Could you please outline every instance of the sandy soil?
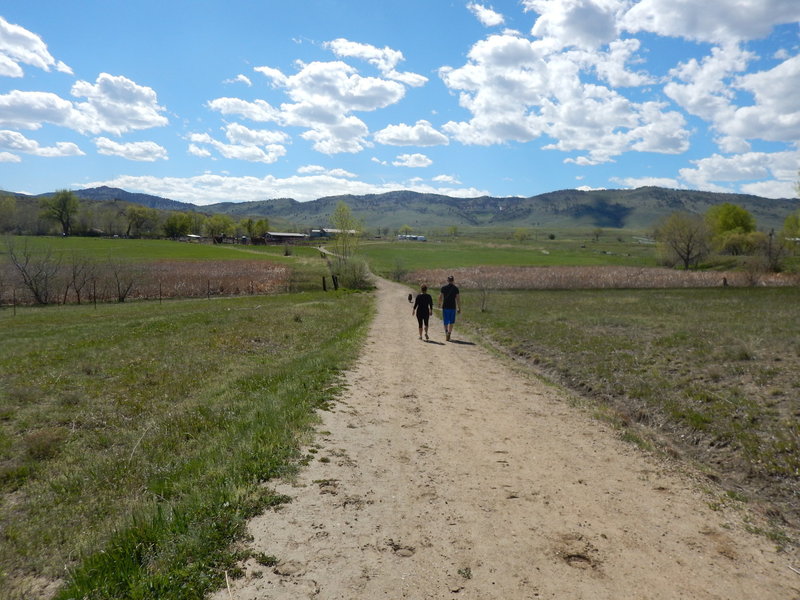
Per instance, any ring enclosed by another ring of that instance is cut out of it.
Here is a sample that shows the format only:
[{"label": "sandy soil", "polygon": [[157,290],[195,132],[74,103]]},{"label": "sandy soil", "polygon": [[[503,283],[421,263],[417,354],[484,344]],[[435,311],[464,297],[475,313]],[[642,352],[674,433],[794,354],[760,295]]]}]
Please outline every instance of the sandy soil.
[{"label": "sandy soil", "polygon": [[466,338],[457,328],[452,342],[445,342],[440,321],[431,324],[431,342],[419,341],[406,287],[379,280],[378,311],[361,358],[347,377],[348,389],[332,412],[324,412],[315,443],[322,447],[296,480],[275,487],[294,501],[251,521],[252,549],[280,558],[277,567],[264,567],[251,560],[245,565],[247,573],[214,596],[215,600],[292,599],[616,599],[800,599],[797,557],[776,552],[772,542],[744,530],[740,515],[712,510],[710,485],[619,440],[612,429],[570,405],[567,393],[527,376]]}]

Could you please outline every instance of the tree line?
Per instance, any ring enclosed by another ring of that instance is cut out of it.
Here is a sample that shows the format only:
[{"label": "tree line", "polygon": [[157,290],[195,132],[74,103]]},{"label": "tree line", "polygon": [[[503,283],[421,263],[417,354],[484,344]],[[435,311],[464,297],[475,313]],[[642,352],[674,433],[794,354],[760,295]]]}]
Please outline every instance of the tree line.
[{"label": "tree line", "polygon": [[181,212],[160,210],[136,204],[116,202],[82,201],[70,190],[58,190],[51,196],[38,200],[6,196],[0,198],[0,234],[45,235],[113,236],[143,238],[178,238],[189,234],[204,235],[211,237],[226,236],[262,236],[269,228],[269,220],[265,218],[254,219],[249,216],[237,221],[225,214],[215,214],[209,215],[198,212]]},{"label": "tree line", "polygon": [[669,266],[679,265],[686,269],[699,266],[713,254],[735,257],[750,257],[749,267],[778,272],[782,270],[784,258],[800,250],[800,209],[786,217],[782,231],[757,231],[755,218],[743,207],[728,202],[710,207],[705,214],[676,212],[663,219],[655,228],[655,238],[659,242],[662,262]]}]

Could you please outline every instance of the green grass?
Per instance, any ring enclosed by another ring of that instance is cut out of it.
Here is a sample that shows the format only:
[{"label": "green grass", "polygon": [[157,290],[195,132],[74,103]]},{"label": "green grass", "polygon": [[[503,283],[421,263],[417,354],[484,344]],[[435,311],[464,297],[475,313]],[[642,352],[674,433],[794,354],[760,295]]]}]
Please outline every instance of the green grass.
[{"label": "green grass", "polygon": [[5,346],[0,362],[0,489],[4,499],[0,513],[0,598],[35,598],[47,583],[60,581],[69,567],[68,581],[57,598],[198,598],[221,584],[224,569],[234,570],[238,556],[230,550],[232,542],[243,535],[245,520],[279,501],[260,483],[289,471],[298,460],[298,440],[314,422],[314,409],[323,407],[337,394],[340,373],[357,354],[370,312],[370,295],[322,292],[265,297],[86,306],[35,308],[0,311]]},{"label": "green grass", "polygon": [[490,292],[486,312],[480,313],[478,292],[464,292],[465,319],[512,353],[524,357],[580,393],[614,409],[622,424],[637,423],[661,430],[681,452],[705,464],[722,479],[742,486],[749,494],[777,502],[795,523],[800,515],[795,499],[800,478],[800,379],[800,346],[796,326],[800,287],[781,288]]},{"label": "green grass", "polygon": [[396,271],[479,266],[555,266],[569,265],[584,266],[603,265],[656,266],[654,246],[639,243],[629,234],[619,234],[623,241],[609,235],[596,242],[588,235],[573,234],[567,237],[550,240],[545,237],[535,240],[531,239],[520,243],[507,238],[499,238],[492,240],[461,239],[423,242],[407,241],[367,242],[361,245],[361,253],[368,259],[373,271],[392,277]]},{"label": "green grass", "polygon": [[[101,261],[110,259],[142,263],[161,260],[231,260],[252,259],[260,257],[279,262],[292,260],[284,256],[284,246],[250,246],[227,244],[190,243],[167,240],[108,238],[36,236],[14,236],[9,239],[18,250],[27,244],[32,250],[43,252],[48,249],[54,253],[70,256],[76,255],[88,259]],[[319,256],[319,252],[313,247],[298,246],[291,248],[292,256],[306,258]],[[0,260],[6,260],[7,249],[5,244],[0,244]]]}]

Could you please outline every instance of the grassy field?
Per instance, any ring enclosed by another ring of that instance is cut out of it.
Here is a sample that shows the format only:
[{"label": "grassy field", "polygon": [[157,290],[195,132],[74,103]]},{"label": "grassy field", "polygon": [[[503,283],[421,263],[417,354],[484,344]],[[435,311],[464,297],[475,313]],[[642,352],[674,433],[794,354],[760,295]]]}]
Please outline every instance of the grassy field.
[{"label": "grassy field", "polygon": [[800,528],[800,343],[797,324],[800,287],[781,288],[629,290],[494,291],[484,300],[486,311],[480,312],[481,296],[476,290],[464,291],[464,321],[497,345],[587,398],[624,428],[625,435],[645,445],[654,442],[672,454],[696,461],[713,479],[722,481],[732,497],[750,501],[770,515],[776,527],[789,525],[796,535]]},{"label": "grassy field", "polygon": [[0,522],[0,599],[45,597],[61,586],[56,598],[116,599],[121,598],[198,598],[224,581],[223,570],[235,570],[237,557],[231,550],[233,541],[244,534],[245,519],[284,499],[274,497],[261,483],[298,463],[298,442],[312,423],[314,409],[324,406],[336,395],[339,375],[357,353],[370,313],[371,295],[317,292],[264,297],[51,307],[0,310],[4,349],[0,359]]},{"label": "grassy field", "polygon": [[590,233],[560,232],[553,241],[544,236],[519,242],[504,236],[483,239],[471,238],[448,238],[426,242],[408,241],[364,242],[360,250],[368,259],[374,272],[387,276],[395,276],[404,272],[425,269],[482,266],[551,266],[574,265],[582,266],[601,265],[656,266],[655,247],[651,244],[640,242],[640,237],[630,232],[603,234],[597,241]]}]

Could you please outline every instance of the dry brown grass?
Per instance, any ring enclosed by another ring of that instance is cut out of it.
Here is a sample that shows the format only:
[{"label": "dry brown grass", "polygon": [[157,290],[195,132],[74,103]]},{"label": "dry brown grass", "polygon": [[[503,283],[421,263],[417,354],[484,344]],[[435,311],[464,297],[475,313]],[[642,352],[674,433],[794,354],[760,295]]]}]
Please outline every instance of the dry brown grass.
[{"label": "dry brown grass", "polygon": [[413,284],[426,283],[435,287],[440,282],[444,283],[448,275],[453,274],[458,285],[468,289],[519,290],[534,289],[624,289],[720,287],[726,284],[733,287],[800,285],[800,275],[766,273],[705,271],[685,271],[672,269],[617,266],[571,266],[541,267],[481,266],[448,270],[436,269],[414,271],[405,276],[405,282]]},{"label": "dry brown grass", "polygon": [[[61,264],[50,283],[52,303],[74,303],[91,302],[96,298],[97,302],[120,301],[120,293],[127,291],[124,295],[125,300],[184,298],[210,296],[262,295],[287,290],[291,283],[291,269],[286,266],[261,260],[213,261],[181,261],[161,260],[148,263],[96,263],[88,266],[89,271],[78,285],[80,293],[76,291],[74,274],[70,264]],[[23,284],[19,274],[9,263],[0,266],[0,304],[8,305],[14,302],[19,305],[34,304],[34,297]]]}]

